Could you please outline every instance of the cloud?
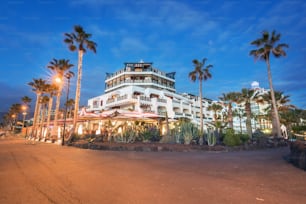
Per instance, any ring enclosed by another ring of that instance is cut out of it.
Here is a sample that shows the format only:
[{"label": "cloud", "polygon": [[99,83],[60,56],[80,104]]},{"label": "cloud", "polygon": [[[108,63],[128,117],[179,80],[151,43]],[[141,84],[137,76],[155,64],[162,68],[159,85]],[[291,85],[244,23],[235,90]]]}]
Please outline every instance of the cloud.
[{"label": "cloud", "polygon": [[117,47],[113,47],[111,50],[114,55],[118,56],[122,56],[126,54],[129,54],[134,53],[135,55],[145,52],[149,49],[146,44],[142,40],[138,38],[126,37],[127,38],[123,38]]}]

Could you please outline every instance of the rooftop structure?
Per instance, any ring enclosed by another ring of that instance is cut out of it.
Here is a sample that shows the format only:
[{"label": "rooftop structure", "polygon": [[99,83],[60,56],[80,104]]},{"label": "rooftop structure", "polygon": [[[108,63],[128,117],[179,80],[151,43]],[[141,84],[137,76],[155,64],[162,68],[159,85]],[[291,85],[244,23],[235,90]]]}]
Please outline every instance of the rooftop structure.
[{"label": "rooftop structure", "polygon": [[163,72],[158,69],[153,67],[153,63],[149,62],[149,63],[142,62],[134,63],[128,62],[130,63],[124,63],[124,68],[114,73],[106,73],[105,88],[105,93],[108,93],[112,91],[126,87],[131,85],[136,86],[152,88],[160,90],[167,90],[171,92],[175,92],[175,72],[167,73]]}]

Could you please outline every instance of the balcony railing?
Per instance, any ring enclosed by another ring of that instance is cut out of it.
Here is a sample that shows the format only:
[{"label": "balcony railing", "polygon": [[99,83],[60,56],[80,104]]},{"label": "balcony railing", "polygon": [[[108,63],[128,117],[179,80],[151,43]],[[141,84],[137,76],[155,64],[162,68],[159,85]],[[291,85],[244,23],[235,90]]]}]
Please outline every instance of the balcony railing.
[{"label": "balcony railing", "polygon": [[167,103],[167,100],[165,99],[159,99],[158,97],[157,101],[163,103]]},{"label": "balcony railing", "polygon": [[123,80],[119,82],[114,82],[110,84],[108,84],[106,85],[106,89],[108,89],[124,84],[129,84],[133,83],[131,84],[137,83],[144,84],[148,83],[152,84],[161,85],[161,86],[173,89],[175,89],[175,85],[174,84],[172,85],[165,83],[159,82],[155,80],[148,79],[142,80],[136,80],[127,79]]}]

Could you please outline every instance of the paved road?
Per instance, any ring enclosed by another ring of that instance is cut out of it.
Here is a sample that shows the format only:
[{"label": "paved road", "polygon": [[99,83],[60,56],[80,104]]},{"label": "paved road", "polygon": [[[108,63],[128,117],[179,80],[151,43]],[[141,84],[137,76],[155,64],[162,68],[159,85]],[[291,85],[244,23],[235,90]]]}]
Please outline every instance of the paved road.
[{"label": "paved road", "polygon": [[87,150],[70,147],[63,147],[53,144],[39,143],[35,145],[24,144],[22,139],[0,139],[0,203],[43,203],[129,203],[133,204],[158,203],[166,204],[177,203],[233,203],[250,204],[254,203],[301,204],[306,204],[306,172],[295,167],[283,160],[283,156],[288,154],[288,148],[243,152],[220,153],[206,152],[119,152]]}]

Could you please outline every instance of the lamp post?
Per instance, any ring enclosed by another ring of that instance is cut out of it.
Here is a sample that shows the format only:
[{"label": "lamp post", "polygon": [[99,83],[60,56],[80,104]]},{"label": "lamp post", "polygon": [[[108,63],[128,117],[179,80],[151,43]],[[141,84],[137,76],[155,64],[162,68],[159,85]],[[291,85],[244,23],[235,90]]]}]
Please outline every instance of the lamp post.
[{"label": "lamp post", "polygon": [[25,117],[27,113],[26,114],[26,110],[27,108],[24,104],[21,108],[23,112],[22,115],[23,113],[23,126],[24,128]]},{"label": "lamp post", "polygon": [[12,116],[13,120],[12,125],[13,123],[13,129],[12,129],[14,133],[15,129],[16,121],[16,115],[14,113]]},{"label": "lamp post", "polygon": [[66,101],[65,105],[64,120],[63,128],[62,139],[62,147],[64,144],[64,138],[65,134],[66,122],[67,115],[68,105],[67,103],[69,99],[69,95],[70,81],[71,77],[75,76],[74,75],[74,73],[70,71],[68,72],[63,76],[68,80],[67,87]]}]

